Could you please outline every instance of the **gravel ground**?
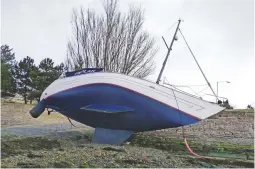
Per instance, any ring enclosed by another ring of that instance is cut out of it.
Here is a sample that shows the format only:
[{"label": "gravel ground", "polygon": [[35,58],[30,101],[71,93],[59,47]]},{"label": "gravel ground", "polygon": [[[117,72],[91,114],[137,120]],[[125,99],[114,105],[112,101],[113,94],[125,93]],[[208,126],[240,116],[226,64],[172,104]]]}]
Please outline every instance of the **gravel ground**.
[{"label": "gravel ground", "polygon": [[107,168],[111,167],[113,168],[117,167],[126,168],[134,167],[139,168],[139,167],[146,168],[185,168],[183,167],[195,168],[202,167],[201,164],[207,165],[214,164],[218,167],[230,168],[235,167],[240,168],[245,167],[249,167],[253,168],[253,163],[249,162],[245,163],[236,161],[227,160],[221,160],[207,161],[189,156],[189,154],[182,156],[178,155],[173,152],[163,151],[158,149],[133,146],[126,144],[122,146],[115,146],[91,144],[90,141],[90,136],[84,135],[84,132],[76,131],[72,131],[68,132],[60,132],[45,136],[38,136],[34,137],[28,136],[22,136],[4,135],[1,141],[2,145],[1,156],[1,163],[3,168],[15,167],[30,168],[72,168],[70,167],[91,168],[95,167],[98,168],[102,167]]}]

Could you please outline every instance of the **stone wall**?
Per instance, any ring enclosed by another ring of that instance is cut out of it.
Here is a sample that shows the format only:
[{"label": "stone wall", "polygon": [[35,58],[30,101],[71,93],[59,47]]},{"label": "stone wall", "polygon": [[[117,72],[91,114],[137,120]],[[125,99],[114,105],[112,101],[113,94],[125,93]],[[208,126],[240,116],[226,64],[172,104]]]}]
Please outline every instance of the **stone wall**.
[{"label": "stone wall", "polygon": [[[254,111],[252,110],[247,111],[243,110],[232,110],[230,111],[224,111],[216,115],[192,125],[187,126],[183,127],[185,136],[189,140],[196,140],[203,143],[208,143],[221,141],[226,142],[237,144],[254,144]],[[145,132],[142,134],[149,135],[153,135],[165,137],[167,136],[170,137],[183,139],[182,132],[182,127],[177,127],[179,128],[175,128],[153,131],[149,132]]]}]

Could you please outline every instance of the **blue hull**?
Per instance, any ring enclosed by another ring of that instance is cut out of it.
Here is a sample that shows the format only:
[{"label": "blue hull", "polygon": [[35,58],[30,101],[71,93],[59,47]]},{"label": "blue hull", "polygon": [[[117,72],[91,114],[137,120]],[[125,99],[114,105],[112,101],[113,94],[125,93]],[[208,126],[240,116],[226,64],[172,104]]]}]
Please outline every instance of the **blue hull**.
[{"label": "blue hull", "polygon": [[[83,124],[96,128],[117,129],[122,130],[141,131],[145,131],[177,127],[192,124],[201,120],[178,110],[152,98],[150,98],[142,94],[123,87],[107,84],[99,83],[101,84],[93,84],[75,87],[58,93],[51,96],[44,100],[47,107],[57,110],[62,114]],[[113,107],[116,105],[122,105],[134,110],[133,112],[113,113],[100,113],[83,110],[82,108],[91,105],[101,105],[109,105]]]}]

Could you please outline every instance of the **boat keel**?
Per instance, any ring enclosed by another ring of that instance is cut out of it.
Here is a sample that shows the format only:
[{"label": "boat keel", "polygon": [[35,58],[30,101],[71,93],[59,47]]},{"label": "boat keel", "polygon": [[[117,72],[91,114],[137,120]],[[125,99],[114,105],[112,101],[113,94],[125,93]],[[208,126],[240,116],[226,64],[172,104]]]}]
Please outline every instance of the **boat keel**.
[{"label": "boat keel", "polygon": [[100,128],[96,128],[92,139],[92,143],[99,144],[103,144],[118,145],[122,145],[133,133],[133,131],[121,130],[116,130]]}]

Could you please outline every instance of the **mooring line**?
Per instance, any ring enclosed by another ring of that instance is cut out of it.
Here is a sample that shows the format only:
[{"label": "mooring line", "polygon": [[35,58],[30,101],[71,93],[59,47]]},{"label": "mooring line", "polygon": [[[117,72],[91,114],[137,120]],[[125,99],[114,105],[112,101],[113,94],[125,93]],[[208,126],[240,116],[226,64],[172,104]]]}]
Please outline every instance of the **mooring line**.
[{"label": "mooring line", "polygon": [[199,158],[203,158],[212,159],[214,158],[206,156],[201,156],[197,154],[192,150],[188,144],[187,140],[185,136],[184,129],[182,122],[181,113],[180,115],[180,110],[176,96],[174,91],[172,88],[173,94],[174,96],[176,101],[177,107],[179,111],[178,110],[179,114],[180,120],[182,127],[181,125],[182,129],[182,135],[184,140],[184,144],[185,142],[186,147],[190,153]]},{"label": "mooring line", "polygon": [[77,128],[71,121],[70,118],[67,118],[71,124],[73,126]]}]

